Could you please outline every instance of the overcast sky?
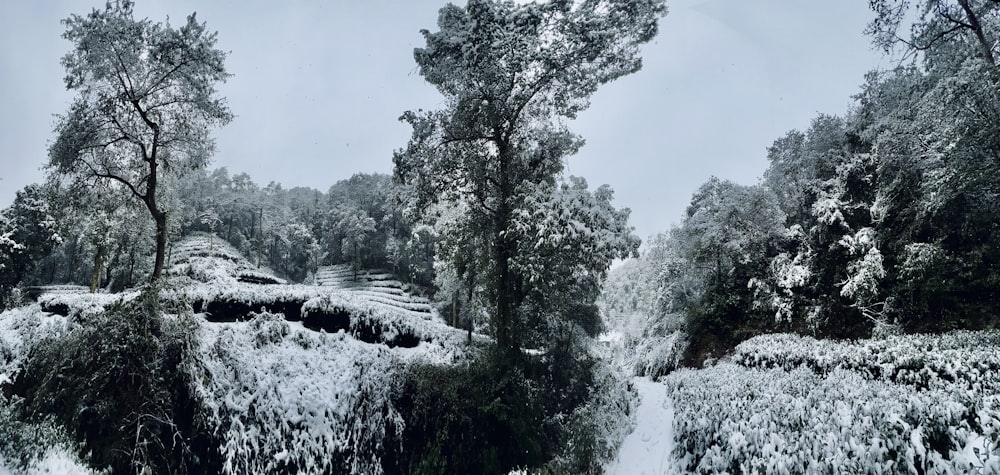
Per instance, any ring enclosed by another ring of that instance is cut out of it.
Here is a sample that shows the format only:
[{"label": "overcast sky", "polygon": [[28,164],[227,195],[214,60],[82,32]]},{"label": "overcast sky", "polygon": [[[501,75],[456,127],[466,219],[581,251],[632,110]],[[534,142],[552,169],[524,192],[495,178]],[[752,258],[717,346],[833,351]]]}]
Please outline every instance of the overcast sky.
[{"label": "overcast sky", "polygon": [[[567,173],[585,177],[592,187],[606,183],[616,189],[616,204],[632,208],[632,222],[643,239],[678,223],[693,191],[712,175],[744,184],[756,184],[766,166],[766,147],[790,129],[804,129],[818,112],[844,115],[867,70],[890,65],[862,33],[871,15],[865,1],[806,2],[791,0],[667,0],[671,12],[661,20],[660,36],[643,50],[644,70],[599,89],[590,107],[570,126],[588,142],[578,155],[569,159]],[[417,73],[411,51],[422,44],[421,28],[434,30],[437,12],[445,0],[266,1],[262,0],[137,0],[137,16],[180,25],[192,10],[218,34],[218,47],[230,52],[226,66],[234,76],[220,88],[237,119],[216,133],[217,151],[212,166],[250,174],[259,184],[276,181],[286,187],[307,186],[323,190],[357,172],[392,172],[392,151],[405,145],[410,130],[396,120],[404,110],[439,107],[440,97]],[[52,139],[53,115],[66,112],[71,96],[64,88],[59,60],[69,49],[60,20],[74,13],[85,14],[104,0],[10,1],[0,21],[0,207],[8,207],[17,189],[41,180],[47,145]]]}]

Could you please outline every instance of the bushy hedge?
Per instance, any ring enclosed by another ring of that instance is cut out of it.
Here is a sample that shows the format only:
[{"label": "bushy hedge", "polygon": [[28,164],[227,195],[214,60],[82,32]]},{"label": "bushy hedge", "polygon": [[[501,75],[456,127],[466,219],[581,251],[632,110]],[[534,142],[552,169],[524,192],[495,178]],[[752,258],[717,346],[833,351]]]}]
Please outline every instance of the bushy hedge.
[{"label": "bushy hedge", "polygon": [[997,394],[1000,389],[1000,331],[956,331],[942,335],[910,335],[845,342],[818,340],[809,337],[786,334],[765,335],[745,341],[737,347],[732,359],[743,366],[767,368],[775,367],[787,369],[805,366],[820,374],[826,374],[838,368],[852,370],[870,379],[882,379],[919,388],[962,388],[982,394]]},{"label": "bushy hedge", "polygon": [[506,370],[489,358],[479,358],[475,362],[451,366],[429,365],[413,365],[396,402],[407,422],[399,455],[387,459],[395,462],[387,473],[410,474],[468,473],[491,474],[504,474],[517,467],[524,466],[540,467],[545,461],[543,447],[543,413],[536,387],[520,371]]},{"label": "bushy hedge", "polygon": [[940,336],[915,335],[854,342],[821,341],[790,335],[759,336],[740,345],[731,361],[703,370],[679,370],[664,378],[675,405],[675,457],[686,472],[707,473],[1000,473],[1000,372],[996,371],[998,336],[996,332],[963,332]]},{"label": "bushy hedge", "polygon": [[198,401],[190,395],[191,382],[187,368],[192,362],[196,324],[188,317],[164,317],[159,309],[156,289],[147,289],[141,298],[130,302],[113,304],[109,310],[88,315],[85,320],[37,341],[27,351],[22,367],[9,387],[13,395],[22,399],[21,415],[27,423],[38,424],[51,420],[63,427],[84,445],[82,453],[88,453],[91,465],[118,473],[131,473],[149,469],[157,473],[183,473],[215,471],[213,447],[198,418]]}]

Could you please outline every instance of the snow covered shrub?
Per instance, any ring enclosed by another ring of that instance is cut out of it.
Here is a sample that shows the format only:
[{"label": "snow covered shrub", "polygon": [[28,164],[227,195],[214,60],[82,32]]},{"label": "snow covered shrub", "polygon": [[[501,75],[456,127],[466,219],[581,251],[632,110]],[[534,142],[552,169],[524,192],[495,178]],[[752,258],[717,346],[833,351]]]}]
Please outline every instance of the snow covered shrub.
[{"label": "snow covered shrub", "polygon": [[64,335],[74,327],[65,317],[47,315],[41,312],[37,304],[13,309],[0,313],[0,473],[17,472],[44,473],[47,467],[59,467],[52,464],[61,460],[67,470],[52,473],[87,473],[87,468],[74,456],[77,449],[70,436],[49,417],[34,423],[24,421],[22,415],[23,399],[12,394],[11,385],[22,371],[28,355],[38,342],[45,338],[55,338]]},{"label": "snow covered shrub", "polygon": [[45,314],[40,310],[38,304],[9,310],[0,314],[0,391],[5,391],[5,385],[9,385],[22,370],[26,358],[31,349],[40,341],[47,338],[59,338],[79,325],[62,316]]},{"label": "snow covered shrub", "polygon": [[137,291],[113,294],[103,293],[89,293],[84,288],[70,287],[68,288],[55,288],[47,290],[39,296],[38,301],[43,311],[65,316],[69,316],[79,319],[85,319],[103,312],[111,306],[132,300],[139,296]]},{"label": "snow covered shrub", "polygon": [[622,325],[619,330],[606,336],[607,345],[610,346],[613,360],[634,372],[635,376],[646,376],[655,379],[680,367],[683,357],[688,345],[688,335],[680,329],[680,317],[672,315],[656,317],[639,314],[633,314],[622,319]]},{"label": "snow covered shrub", "polygon": [[665,335],[650,335],[637,341],[633,351],[631,364],[636,376],[647,376],[653,379],[658,378],[680,367],[683,356],[688,344],[687,335],[683,332],[678,331]]},{"label": "snow covered shrub", "polygon": [[22,290],[18,287],[14,287],[5,292],[0,289],[0,311],[7,309],[16,308],[24,305],[24,296]]},{"label": "snow covered shrub", "polygon": [[996,472],[1000,466],[995,427],[986,428],[980,420],[996,421],[996,413],[989,409],[971,410],[970,399],[965,393],[940,390],[918,391],[908,387],[867,379],[852,371],[836,369],[823,377],[805,368],[758,370],[725,363],[705,370],[680,370],[667,377],[666,382],[674,400],[676,443],[674,455],[687,472],[709,473],[967,473],[971,471]]},{"label": "snow covered shrub", "polygon": [[839,368],[852,370],[870,379],[880,379],[917,388],[955,388],[985,394],[1000,394],[1000,331],[957,331],[942,335],[912,335],[890,336],[884,339],[859,340],[855,342],[840,342],[787,334],[763,335],[746,341],[738,346],[732,358],[734,362],[750,367],[770,368],[778,367],[789,370],[803,365],[818,373],[825,374]]},{"label": "snow covered shrub", "polygon": [[250,328],[254,331],[255,343],[255,347],[259,348],[278,343],[288,335],[290,331],[289,325],[280,314],[263,313],[255,316],[250,322]]},{"label": "snow covered shrub", "polygon": [[230,474],[255,473],[381,473],[386,445],[398,440],[404,423],[392,403],[392,394],[399,386],[400,355],[384,346],[360,342],[345,333],[323,334],[304,329],[301,324],[284,322],[281,315],[264,312],[256,315],[248,323],[211,323],[203,326],[198,368],[192,368],[197,393],[206,406],[204,416],[216,438],[221,458],[220,472]]},{"label": "snow covered shrub", "polygon": [[598,474],[603,472],[603,465],[615,457],[619,448],[632,429],[638,396],[625,376],[605,362],[598,361],[593,368],[593,381],[587,401],[567,414],[561,413],[555,415],[552,420],[556,421],[563,436],[563,445],[548,466],[556,473],[572,473],[576,474],[593,473]]},{"label": "snow covered shrub", "polygon": [[117,473],[137,472],[147,468],[157,473],[211,471],[211,444],[206,444],[195,417],[197,402],[190,397],[186,367],[190,365],[195,338],[194,325],[189,317],[163,316],[158,305],[158,288],[147,288],[139,300],[114,305],[107,311],[93,315],[64,334],[57,334],[39,341],[28,353],[22,370],[11,385],[11,392],[24,399],[23,411],[34,424],[41,418],[51,417],[82,441],[93,465],[108,468]]},{"label": "snow covered shrub", "polygon": [[59,474],[65,473],[82,474],[94,473],[76,455],[78,448],[67,433],[49,418],[36,423],[25,422],[18,416],[20,401],[15,398],[8,400],[0,396],[0,473],[25,473],[40,474],[44,473]]},{"label": "snow covered shrub", "polygon": [[681,370],[665,378],[675,403],[676,454],[686,470],[705,473],[722,471],[742,472],[953,473],[1000,473],[1000,332],[962,332],[939,335],[910,335],[852,342],[838,342],[786,334],[758,336],[739,345],[730,363],[699,371]]}]

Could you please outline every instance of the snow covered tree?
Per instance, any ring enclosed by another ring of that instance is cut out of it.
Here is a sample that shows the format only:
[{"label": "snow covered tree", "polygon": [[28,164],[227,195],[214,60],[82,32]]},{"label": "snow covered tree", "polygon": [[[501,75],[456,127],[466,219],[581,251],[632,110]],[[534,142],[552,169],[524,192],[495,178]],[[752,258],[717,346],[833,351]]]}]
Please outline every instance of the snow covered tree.
[{"label": "snow covered tree", "polygon": [[785,217],[774,194],[767,188],[759,186],[743,186],[713,177],[694,193],[683,223],[672,235],[680,249],[680,255],[688,265],[686,272],[693,274],[698,280],[697,293],[685,301],[686,328],[691,336],[688,363],[699,363],[707,356],[718,356],[718,350],[726,351],[746,337],[761,333],[773,323],[773,319],[766,318],[753,308],[754,295],[751,283],[755,277],[764,274],[770,258],[776,253],[777,244],[783,234]]},{"label": "snow covered tree", "polygon": [[342,207],[335,210],[336,220],[336,226],[341,236],[341,246],[343,255],[349,257],[355,280],[362,265],[362,259],[369,249],[369,238],[376,230],[376,222],[363,210],[353,207]]},{"label": "snow covered tree", "polygon": [[449,5],[439,11],[438,32],[422,31],[427,46],[413,51],[421,75],[444,96],[446,107],[439,111],[405,113],[401,119],[412,126],[413,134],[408,146],[394,154],[395,175],[401,182],[414,185],[419,208],[441,200],[470,203],[470,228],[489,249],[490,258],[476,274],[482,277],[492,306],[492,326],[498,347],[507,353],[520,347],[516,335],[521,325],[517,310],[523,297],[522,279],[511,266],[525,250],[512,231],[515,213],[538,185],[552,185],[566,158],[583,144],[563,125],[561,118],[573,118],[588,106],[590,97],[600,85],[640,70],[639,46],[651,40],[658,31],[658,17],[666,11],[662,0],[603,0],[535,2],[523,4],[508,1],[472,0],[464,7]]},{"label": "snow covered tree", "polygon": [[[614,259],[638,256],[639,238],[632,233],[633,228],[628,224],[629,209],[615,209],[612,204],[613,192],[606,184],[591,192],[583,178],[571,177],[568,181],[557,185],[539,184],[527,194],[523,203],[514,212],[511,231],[515,240],[523,244],[518,254],[512,260],[512,270],[525,280],[520,283],[527,299],[541,316],[551,313],[555,318],[547,319],[571,321],[592,337],[596,337],[602,327],[595,301],[608,268]],[[526,327],[544,329],[545,320]]]},{"label": "snow covered tree", "polygon": [[13,205],[0,211],[0,305],[12,288],[20,283],[37,262],[48,254],[62,239],[58,232],[57,225],[46,188],[38,185],[29,185],[16,193]]},{"label": "snow covered tree", "polygon": [[64,21],[66,28],[64,37],[73,43],[74,49],[63,58],[67,88],[79,92],[66,115],[60,117],[56,127],[57,138],[50,147],[49,169],[60,175],[70,175],[80,179],[110,181],[126,190],[145,206],[156,225],[156,255],[151,280],[157,280],[162,273],[167,242],[167,211],[162,204],[164,175],[181,175],[206,166],[213,150],[213,142],[209,134],[211,127],[228,123],[232,116],[223,99],[216,96],[215,85],[229,77],[224,66],[225,53],[215,48],[216,34],[208,32],[204,23],[198,23],[193,13],[180,28],[133,17],[133,3],[127,0],[117,0],[107,4],[104,10],[94,10],[86,16],[74,15]]},{"label": "snow covered tree", "polygon": [[214,239],[216,228],[221,222],[221,219],[213,207],[201,212],[198,218],[198,222],[208,228],[210,233],[210,250],[214,247]]},{"label": "snow covered tree", "polygon": [[[996,70],[997,28],[1000,24],[1000,2],[993,0],[919,0],[914,2],[909,0],[870,0],[869,4],[876,15],[867,28],[875,43],[888,51],[901,43],[912,52],[927,52],[932,53],[948,44],[965,43],[976,47],[976,55]],[[900,29],[909,24],[909,32],[900,34]],[[914,12],[917,18],[911,22]],[[994,75],[994,81],[1000,78]]]},{"label": "snow covered tree", "polygon": [[1000,276],[992,263],[1000,259],[1000,233],[994,231],[1000,194],[1000,168],[996,167],[1000,140],[1000,91],[979,59],[970,58],[960,61],[937,61],[925,68],[910,67],[871,75],[859,96],[858,127],[863,138],[870,142],[878,180],[872,215],[878,218],[876,230],[886,272],[885,287],[894,304],[889,310],[906,329],[926,331],[958,327],[978,327],[989,325],[995,314],[995,283]]}]

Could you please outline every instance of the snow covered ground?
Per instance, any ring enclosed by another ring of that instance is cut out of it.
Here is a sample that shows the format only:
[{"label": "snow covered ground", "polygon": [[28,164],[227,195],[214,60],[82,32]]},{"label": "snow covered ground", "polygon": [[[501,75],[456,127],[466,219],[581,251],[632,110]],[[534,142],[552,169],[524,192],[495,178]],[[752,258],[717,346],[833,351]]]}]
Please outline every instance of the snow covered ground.
[{"label": "snow covered ground", "polygon": [[616,460],[606,467],[606,475],[657,475],[676,472],[671,467],[671,455],[674,443],[673,436],[673,409],[664,385],[653,381],[645,377],[637,377],[632,380],[640,396],[640,404],[637,411],[637,424],[634,431],[623,442]]}]

